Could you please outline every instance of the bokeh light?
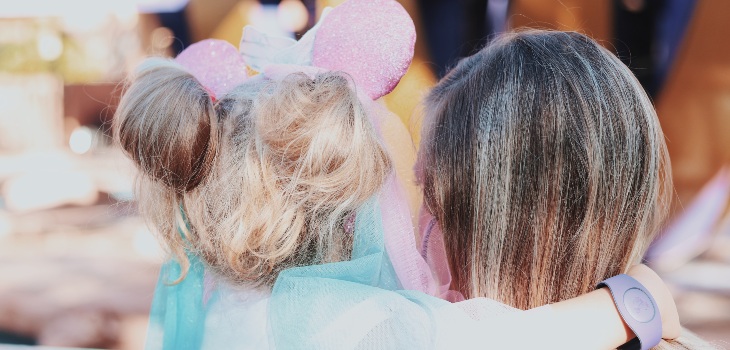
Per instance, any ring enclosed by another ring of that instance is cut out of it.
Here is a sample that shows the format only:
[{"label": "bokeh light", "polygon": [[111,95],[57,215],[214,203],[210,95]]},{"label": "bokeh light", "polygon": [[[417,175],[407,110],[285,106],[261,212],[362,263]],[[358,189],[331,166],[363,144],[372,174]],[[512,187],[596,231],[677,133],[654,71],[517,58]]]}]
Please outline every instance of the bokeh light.
[{"label": "bokeh light", "polygon": [[77,127],[71,134],[69,140],[69,146],[72,151],[77,154],[84,154],[90,151],[92,147],[93,143],[93,132],[90,128],[86,127]]},{"label": "bokeh light", "polygon": [[6,207],[13,212],[27,212],[51,208],[66,204],[83,205],[90,205],[98,199],[98,191],[91,176],[87,173],[76,171],[61,172],[53,171],[54,172],[28,173],[14,177],[7,181],[3,187],[3,191]]},{"label": "bokeh light", "polygon": [[175,39],[173,32],[169,28],[163,27],[158,27],[152,31],[151,35],[151,39],[152,45],[155,49],[160,50],[164,50],[170,47]]},{"label": "bokeh light", "polygon": [[308,11],[302,2],[298,0],[282,0],[278,7],[277,17],[279,25],[286,30],[293,32],[297,32],[302,30],[306,27],[308,20]]},{"label": "bokeh light", "polygon": [[47,30],[39,32],[37,39],[37,48],[40,58],[46,61],[53,61],[59,58],[63,52],[63,43],[61,39],[58,34]]}]

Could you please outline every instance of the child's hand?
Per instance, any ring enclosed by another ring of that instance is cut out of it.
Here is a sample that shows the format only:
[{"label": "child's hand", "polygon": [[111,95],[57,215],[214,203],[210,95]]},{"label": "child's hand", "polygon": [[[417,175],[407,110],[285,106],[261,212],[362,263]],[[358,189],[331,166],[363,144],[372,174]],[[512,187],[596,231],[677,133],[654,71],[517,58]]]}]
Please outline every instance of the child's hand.
[{"label": "child's hand", "polygon": [[673,298],[669,290],[666,285],[662,280],[655,272],[645,265],[636,265],[630,268],[627,274],[639,281],[652,295],[656,301],[662,320],[662,338],[667,339],[677,339],[680,335],[681,329],[677,309]]}]

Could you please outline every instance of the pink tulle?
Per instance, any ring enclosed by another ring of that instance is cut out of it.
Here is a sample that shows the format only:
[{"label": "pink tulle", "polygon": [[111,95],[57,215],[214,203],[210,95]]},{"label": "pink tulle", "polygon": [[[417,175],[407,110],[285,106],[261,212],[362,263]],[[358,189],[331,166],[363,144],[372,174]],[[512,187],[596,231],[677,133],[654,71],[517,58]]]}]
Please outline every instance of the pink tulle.
[{"label": "pink tulle", "polygon": [[452,302],[457,302],[465,300],[462,294],[456,291],[450,289],[452,279],[446,254],[442,231],[433,215],[429,212],[425,206],[422,206],[419,215],[419,227],[422,233],[422,241],[420,250],[420,254],[425,260],[433,274],[439,286],[440,293],[439,297]]},{"label": "pink tulle", "polygon": [[218,286],[218,282],[216,278],[206,269],[204,274],[203,285],[203,305],[207,305],[209,301],[212,296],[214,291]]},{"label": "pink tulle", "polygon": [[[424,242],[422,251],[426,253],[425,256],[420,253],[416,245],[415,238],[411,216],[404,192],[395,175],[393,173],[387,181],[379,198],[384,230],[385,247],[402,287],[408,290],[415,290],[454,302],[464,300],[460,293],[449,290],[451,277],[446,258],[441,231],[434,224],[428,233],[429,239]],[[419,225],[425,229],[433,218],[427,212],[422,210],[420,222],[427,221],[427,225]]]}]

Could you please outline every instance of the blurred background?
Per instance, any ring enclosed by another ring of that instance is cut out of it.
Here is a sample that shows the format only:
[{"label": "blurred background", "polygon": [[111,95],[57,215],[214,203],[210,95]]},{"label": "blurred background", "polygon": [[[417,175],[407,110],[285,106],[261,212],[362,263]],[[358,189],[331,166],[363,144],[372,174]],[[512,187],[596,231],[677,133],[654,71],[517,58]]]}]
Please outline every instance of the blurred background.
[{"label": "blurred background", "polygon": [[[174,56],[190,44],[208,37],[226,40],[237,46],[243,25],[252,24],[267,32],[296,37],[313,25],[322,9],[343,2],[336,0],[28,0],[18,1],[0,0],[0,349],[24,345],[134,349],[143,348],[149,306],[163,253],[137,213],[132,193],[134,169],[112,145],[109,128],[126,74],[146,55]],[[416,22],[418,33],[415,61],[397,89],[386,98],[387,105],[401,117],[417,144],[419,137],[419,99],[458,59],[476,51],[501,31],[530,27],[582,31],[622,57],[654,100],[668,140],[676,193],[672,217],[646,259],[672,287],[684,325],[719,347],[730,349],[730,171],[725,169],[730,160],[730,38],[729,0],[401,0]]]}]

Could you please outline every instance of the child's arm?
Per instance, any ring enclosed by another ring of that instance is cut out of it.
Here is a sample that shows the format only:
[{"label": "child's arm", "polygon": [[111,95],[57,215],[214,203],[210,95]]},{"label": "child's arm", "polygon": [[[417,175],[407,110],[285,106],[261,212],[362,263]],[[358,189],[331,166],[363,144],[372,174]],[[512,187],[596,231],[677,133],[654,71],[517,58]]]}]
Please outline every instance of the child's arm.
[{"label": "child's arm", "polygon": [[[558,303],[552,305],[555,321],[565,332],[560,337],[570,338],[570,347],[579,348],[613,349],[634,338],[634,334],[624,322],[615,306],[612,296],[607,288],[602,288],[585,295]],[[675,303],[665,284],[652,270],[643,265],[637,265],[630,270],[628,274],[645,286],[655,299],[662,318],[662,337],[666,339],[674,339],[680,335],[680,325]]]},{"label": "child's arm", "polygon": [[[609,291],[605,287],[575,298],[523,312],[515,312],[499,316],[487,315],[479,322],[453,322],[454,318],[446,317],[444,323],[440,324],[441,330],[437,348],[480,349],[527,349],[534,348],[557,349],[614,349],[634,338],[634,334],[624,322],[616,307]],[[643,284],[655,299],[662,318],[662,338],[673,339],[679,336],[680,328],[676,307],[670,293],[660,278],[648,267],[641,265],[632,268],[628,274]],[[472,300],[465,303],[479,301]]]}]

